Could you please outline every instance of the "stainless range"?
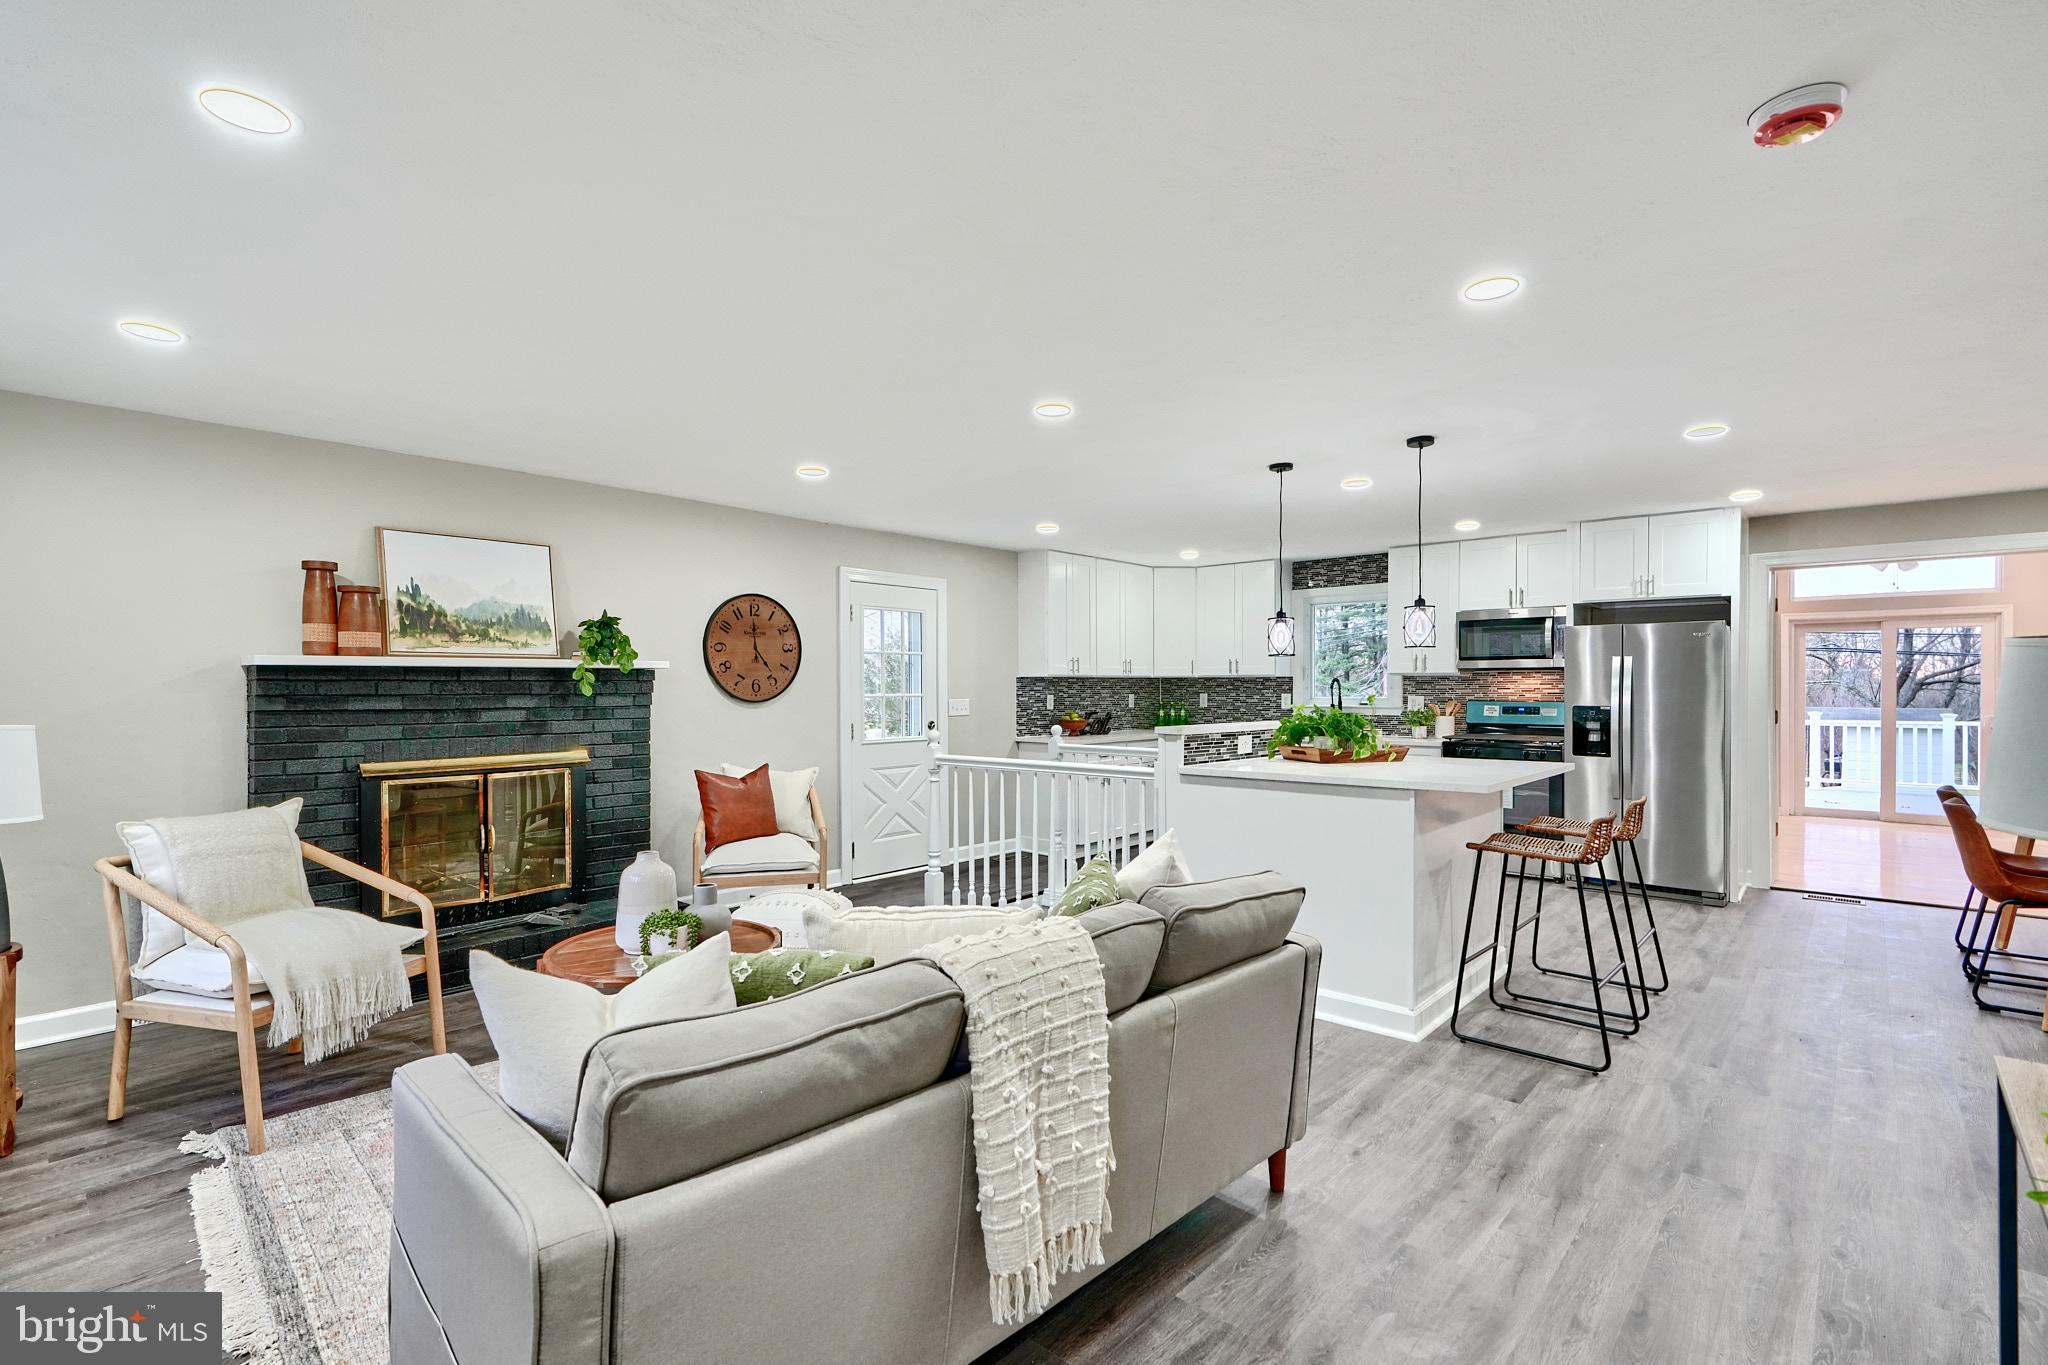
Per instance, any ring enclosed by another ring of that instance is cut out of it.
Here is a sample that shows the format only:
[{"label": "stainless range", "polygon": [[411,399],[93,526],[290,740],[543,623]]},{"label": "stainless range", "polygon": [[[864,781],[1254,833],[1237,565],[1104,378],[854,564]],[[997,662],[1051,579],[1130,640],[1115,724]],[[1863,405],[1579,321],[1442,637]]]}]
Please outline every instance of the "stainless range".
[{"label": "stainless range", "polygon": [[[1442,757],[1555,762],[1565,762],[1566,706],[1559,702],[1509,702],[1473,700],[1465,704],[1465,731],[1443,742]],[[1542,814],[1563,815],[1565,808],[1565,779],[1560,776],[1515,789],[1504,815],[1504,822],[1510,828]]]}]

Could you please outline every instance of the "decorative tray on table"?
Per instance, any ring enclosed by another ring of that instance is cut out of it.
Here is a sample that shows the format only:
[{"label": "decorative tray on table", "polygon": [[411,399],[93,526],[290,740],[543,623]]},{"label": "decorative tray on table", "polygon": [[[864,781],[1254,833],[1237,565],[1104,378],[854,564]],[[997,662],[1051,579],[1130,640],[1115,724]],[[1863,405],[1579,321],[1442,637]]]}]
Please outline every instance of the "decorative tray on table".
[{"label": "decorative tray on table", "polygon": [[1277,755],[1283,759],[1316,763],[1397,762],[1405,758],[1409,751],[1408,746],[1388,746],[1363,755],[1310,746],[1283,746],[1277,750]]}]

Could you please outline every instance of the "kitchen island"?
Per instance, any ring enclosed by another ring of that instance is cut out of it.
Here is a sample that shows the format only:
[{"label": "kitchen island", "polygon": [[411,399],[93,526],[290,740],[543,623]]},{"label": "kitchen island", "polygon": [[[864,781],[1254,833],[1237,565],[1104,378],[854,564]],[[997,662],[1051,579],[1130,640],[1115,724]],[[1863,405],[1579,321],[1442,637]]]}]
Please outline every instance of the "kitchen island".
[{"label": "kitchen island", "polygon": [[[1444,758],[1418,749],[1399,763],[1314,764],[1255,757],[1191,763],[1184,735],[1163,729],[1158,767],[1167,822],[1178,831],[1196,875],[1206,878],[1270,869],[1302,882],[1308,888],[1298,927],[1322,941],[1325,951],[1317,1002],[1318,1019],[1417,1041],[1449,1018],[1475,857],[1465,846],[1501,829],[1505,794],[1571,770],[1563,763]],[[1480,896],[1489,916],[1500,873],[1500,859],[1488,858]],[[1486,968],[1467,972],[1467,998],[1486,989]]]}]

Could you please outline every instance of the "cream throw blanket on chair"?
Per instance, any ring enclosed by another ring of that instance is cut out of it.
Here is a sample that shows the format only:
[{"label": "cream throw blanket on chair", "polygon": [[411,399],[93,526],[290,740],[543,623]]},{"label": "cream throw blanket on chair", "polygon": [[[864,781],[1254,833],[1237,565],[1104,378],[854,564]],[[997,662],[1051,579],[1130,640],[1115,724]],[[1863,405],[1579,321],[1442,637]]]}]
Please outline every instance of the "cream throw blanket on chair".
[{"label": "cream throw blanket on chair", "polygon": [[163,843],[176,879],[173,895],[193,911],[234,938],[271,993],[273,1016],[268,1042],[273,1048],[301,1036],[307,1064],[354,1045],[381,1019],[410,1007],[412,1000],[401,949],[424,938],[424,928],[383,923],[358,912],[312,907],[294,828],[272,807],[219,815],[160,819],[147,822]]},{"label": "cream throw blanket on chair", "polygon": [[1047,1308],[1058,1273],[1104,1263],[1101,1236],[1112,1228],[1106,1182],[1115,1165],[1109,1122],[1108,1026],[1103,973],[1091,936],[1077,920],[1061,917],[940,942],[926,950],[963,990],[967,1011],[972,1119],[980,1212],[994,1321],[1000,1325],[1034,1316]]}]

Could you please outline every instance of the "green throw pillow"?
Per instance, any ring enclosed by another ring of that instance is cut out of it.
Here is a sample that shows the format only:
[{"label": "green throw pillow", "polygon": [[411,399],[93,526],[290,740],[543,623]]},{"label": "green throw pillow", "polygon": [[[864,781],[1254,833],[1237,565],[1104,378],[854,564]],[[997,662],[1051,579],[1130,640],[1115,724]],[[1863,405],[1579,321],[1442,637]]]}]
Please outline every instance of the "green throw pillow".
[{"label": "green throw pillow", "polygon": [[1098,855],[1085,864],[1052,907],[1048,917],[1080,915],[1100,906],[1111,904],[1121,899],[1107,855]]},{"label": "green throw pillow", "polygon": [[[736,1003],[741,1006],[781,997],[834,978],[872,968],[874,958],[842,951],[776,948],[757,953],[733,953],[729,958]],[[643,974],[675,954],[666,954],[644,959]]]}]

